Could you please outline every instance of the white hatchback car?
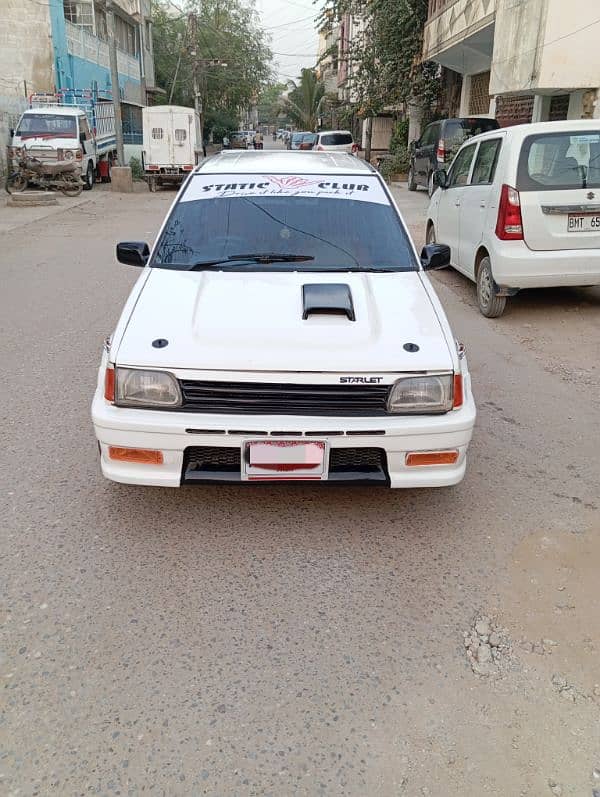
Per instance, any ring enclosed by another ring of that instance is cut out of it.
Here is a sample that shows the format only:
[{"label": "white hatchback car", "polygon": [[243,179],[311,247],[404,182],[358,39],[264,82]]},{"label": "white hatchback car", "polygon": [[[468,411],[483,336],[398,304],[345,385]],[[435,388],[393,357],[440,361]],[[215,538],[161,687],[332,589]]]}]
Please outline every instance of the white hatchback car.
[{"label": "white hatchback car", "polygon": [[427,242],[441,242],[450,246],[452,266],[476,282],[479,308],[486,317],[497,317],[504,311],[506,299],[522,288],[562,286],[590,286],[600,284],[600,120],[577,120],[523,125],[488,132],[471,139],[460,148],[447,174],[436,171],[435,179],[441,190],[434,192],[428,211]]},{"label": "white hatchback car", "polygon": [[92,410],[104,476],[123,483],[174,486],[194,483],[308,480],[400,487],[429,487],[455,484],[462,479],[476,413],[464,350],[456,342],[425,270],[448,265],[448,247],[427,246],[419,258],[385,183],[371,166],[346,154],[227,151],[199,165],[180,190],[151,252],[145,243],[119,243],[117,259],[143,268],[103,354]]},{"label": "white hatchback car", "polygon": [[355,150],[352,134],[348,131],[321,131],[317,133],[317,138],[314,148],[317,151],[345,152],[351,155]]}]

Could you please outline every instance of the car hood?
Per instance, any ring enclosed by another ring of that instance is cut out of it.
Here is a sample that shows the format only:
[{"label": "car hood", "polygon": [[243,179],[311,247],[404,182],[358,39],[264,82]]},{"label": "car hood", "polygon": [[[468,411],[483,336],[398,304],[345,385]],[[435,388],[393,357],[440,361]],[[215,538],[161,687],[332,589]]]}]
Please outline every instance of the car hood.
[{"label": "car hood", "polygon": [[[150,272],[132,311],[117,351],[116,364],[160,368],[236,371],[307,372],[389,372],[452,369],[452,358],[439,318],[418,272],[394,273],[220,272],[210,271],[190,272],[153,268]],[[312,315],[303,321],[303,285],[327,284],[348,285],[355,311],[355,321],[340,315]],[[161,348],[151,345],[157,338],[169,341]],[[407,351],[404,344],[416,344],[418,351]]]}]

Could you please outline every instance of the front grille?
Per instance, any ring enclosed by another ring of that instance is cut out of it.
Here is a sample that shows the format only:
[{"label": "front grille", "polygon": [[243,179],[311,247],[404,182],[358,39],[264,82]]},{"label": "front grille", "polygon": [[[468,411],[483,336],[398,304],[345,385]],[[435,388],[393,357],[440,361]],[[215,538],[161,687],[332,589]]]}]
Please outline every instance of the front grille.
[{"label": "front grille", "polygon": [[229,414],[264,414],[338,416],[376,416],[385,415],[389,390],[389,385],[327,385],[259,383],[247,382],[217,382],[181,380],[183,404],[181,409],[195,412]]},{"label": "front grille", "polygon": [[[241,447],[199,446],[192,446],[185,449],[182,473],[182,484],[235,483],[241,482]],[[353,448],[331,448],[329,454],[329,466],[327,484],[361,484],[389,486],[386,455],[384,449],[352,447]]]}]

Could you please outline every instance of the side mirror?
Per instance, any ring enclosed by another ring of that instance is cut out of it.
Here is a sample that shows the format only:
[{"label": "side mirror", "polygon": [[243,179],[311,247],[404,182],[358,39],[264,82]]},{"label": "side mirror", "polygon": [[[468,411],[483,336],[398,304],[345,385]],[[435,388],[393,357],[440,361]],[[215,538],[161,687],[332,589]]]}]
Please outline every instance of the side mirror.
[{"label": "side mirror", "polygon": [[433,184],[444,190],[447,186],[447,175],[446,171],[442,169],[439,169],[433,172]]},{"label": "side mirror", "polygon": [[421,265],[424,270],[433,270],[445,268],[450,265],[451,255],[451,250],[449,246],[441,244],[430,244],[423,247],[421,254]]},{"label": "side mirror", "polygon": [[116,256],[118,261],[125,264],[141,267],[145,267],[150,254],[150,250],[148,244],[144,242],[122,242],[117,244],[116,251]]}]

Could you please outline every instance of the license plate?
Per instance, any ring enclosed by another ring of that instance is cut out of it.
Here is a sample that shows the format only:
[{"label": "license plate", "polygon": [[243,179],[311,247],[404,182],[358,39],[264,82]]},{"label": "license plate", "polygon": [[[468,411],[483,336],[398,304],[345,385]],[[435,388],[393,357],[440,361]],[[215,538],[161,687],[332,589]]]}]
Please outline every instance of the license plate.
[{"label": "license plate", "polygon": [[600,215],[596,214],[568,214],[568,232],[593,232],[600,233]]},{"label": "license plate", "polygon": [[251,481],[278,480],[321,480],[326,478],[326,445],[324,441],[273,440],[246,441],[243,445],[242,458],[243,463],[242,478]]}]

